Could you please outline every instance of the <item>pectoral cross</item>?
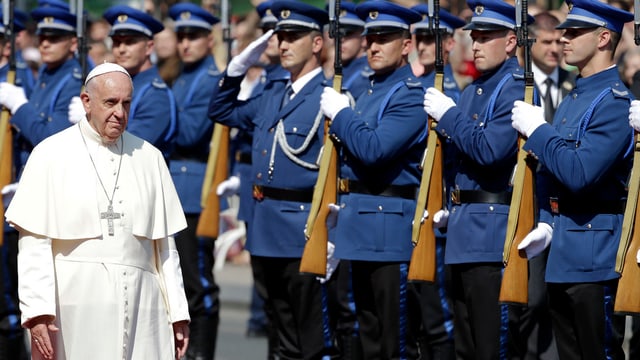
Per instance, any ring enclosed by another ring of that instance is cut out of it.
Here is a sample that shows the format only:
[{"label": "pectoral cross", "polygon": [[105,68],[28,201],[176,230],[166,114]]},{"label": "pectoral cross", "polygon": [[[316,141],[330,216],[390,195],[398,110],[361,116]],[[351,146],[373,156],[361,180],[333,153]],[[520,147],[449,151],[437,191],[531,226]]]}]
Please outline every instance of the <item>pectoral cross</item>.
[{"label": "pectoral cross", "polygon": [[116,219],[120,219],[120,213],[114,213],[113,208],[111,202],[108,206],[108,207],[106,212],[101,212],[101,219],[107,219],[108,223],[108,235],[113,236],[114,234],[114,225],[113,220]]}]

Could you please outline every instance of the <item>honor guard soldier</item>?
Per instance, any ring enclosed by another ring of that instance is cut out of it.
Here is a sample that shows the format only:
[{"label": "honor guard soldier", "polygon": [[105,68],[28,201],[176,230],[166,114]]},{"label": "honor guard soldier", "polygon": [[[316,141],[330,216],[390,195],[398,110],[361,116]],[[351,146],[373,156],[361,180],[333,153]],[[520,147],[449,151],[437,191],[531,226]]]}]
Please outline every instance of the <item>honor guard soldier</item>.
[{"label": "honor guard soldier", "polygon": [[128,131],[148,141],[161,150],[166,158],[170,155],[174,145],[177,128],[177,108],[175,99],[171,90],[161,78],[156,67],[151,61],[154,45],[153,35],[164,29],[162,23],[142,11],[121,5],[117,5],[107,9],[103,16],[112,26],[110,36],[113,42],[112,50],[116,63],[124,67],[133,76],[134,90],[129,117]]},{"label": "honor guard soldier", "polygon": [[[424,282],[418,282],[413,285],[419,294],[422,320],[422,328],[419,338],[421,353],[429,354],[430,358],[447,359],[455,359],[453,324],[453,311],[450,291],[451,279],[449,267],[444,265],[444,258],[446,235],[440,229],[436,229],[436,255],[437,269],[436,282],[432,283]],[[413,24],[413,32],[419,63],[424,70],[419,79],[425,88],[433,87],[435,80],[436,47],[435,24],[434,20],[429,18],[429,9],[427,4],[420,4],[411,8],[422,15],[422,21]],[[455,30],[464,26],[466,22],[441,8],[438,13],[443,65],[443,92],[457,103],[460,96],[460,89],[453,75],[453,70],[449,61],[449,55],[455,46],[454,34]],[[450,157],[444,156],[445,162]],[[445,182],[454,180],[449,178]],[[452,166],[446,166],[448,170]]]},{"label": "honor guard soldier", "polygon": [[[471,0],[467,2],[473,13],[471,20],[463,29],[470,30],[475,67],[483,74],[462,91],[458,105],[449,97],[434,88],[428,88],[424,98],[425,110],[437,123],[437,133],[444,138],[446,163],[453,165],[453,169],[445,169],[445,174],[451,171],[454,181],[449,190],[452,194],[448,223],[445,263],[451,267],[452,298],[454,302],[454,328],[456,356],[465,359],[498,359],[503,354],[516,357],[521,355],[515,345],[520,340],[513,335],[517,334],[517,324],[509,308],[499,303],[503,266],[503,252],[511,194],[510,179],[516,162],[517,146],[517,133],[511,126],[511,111],[514,101],[524,99],[524,77],[515,55],[517,46],[516,29],[516,9],[504,1],[494,0]],[[533,18],[528,16],[528,23],[533,23]]]},{"label": "honor guard soldier", "polygon": [[[0,291],[3,295],[0,299],[0,360],[26,359],[27,355],[23,333],[25,332],[20,323],[20,317],[18,293],[17,265],[18,241],[18,233],[2,219],[1,220],[4,225],[4,240],[0,247]],[[18,49],[12,49],[8,32],[4,25],[0,23],[0,81],[6,82],[9,69],[9,59],[11,51],[15,51]],[[31,89],[33,77],[25,63],[16,58],[16,70],[15,85],[22,88],[28,97]],[[14,35],[24,30],[25,24],[29,15],[14,8]],[[9,203],[11,195],[15,189],[15,185],[11,184],[2,189],[3,205]],[[2,10],[0,10],[0,18],[2,18]]]},{"label": "honor guard soldier", "polygon": [[[236,128],[236,133],[230,143],[234,159],[231,177],[220,184],[217,190],[219,196],[239,195],[239,206],[237,219],[243,222],[245,226],[247,238],[257,235],[249,230],[253,216],[253,209],[255,200],[252,195],[252,176],[251,153],[253,130],[246,128]],[[251,296],[250,315],[247,324],[246,337],[253,337],[268,336],[268,359],[274,359],[274,354],[277,348],[277,334],[273,325],[273,310],[269,308],[269,304],[264,301],[267,296],[265,286],[264,274],[253,271],[253,277],[254,283]],[[272,81],[287,81],[291,74],[280,65],[280,58],[277,35],[273,34],[269,39],[266,47],[259,60],[257,65],[262,67],[262,74],[253,84],[249,95],[242,95],[243,91],[238,95],[240,100],[261,95],[267,84]],[[275,28],[277,21],[271,10],[272,1],[265,1],[256,6],[256,10],[260,18],[260,28],[263,34]]]},{"label": "honor guard soldier", "polygon": [[537,255],[550,245],[546,276],[553,329],[556,337],[559,357],[563,359],[625,359],[622,348],[625,326],[625,317],[612,314],[619,275],[615,270],[618,247],[621,235],[626,193],[625,183],[628,178],[632,153],[633,135],[627,124],[629,104],[632,98],[630,91],[624,86],[615,64],[614,55],[625,23],[633,20],[633,14],[597,1],[574,0],[568,2],[570,10],[565,21],[556,28],[565,29],[562,39],[566,64],[577,66],[579,73],[575,87],[561,103],[554,116],[552,124],[546,123],[543,108],[516,102],[512,112],[513,127],[529,139],[523,148],[540,161],[541,169],[537,175],[537,194],[539,210],[539,222],[536,228],[524,238],[519,247],[524,249],[530,258]]},{"label": "honor guard soldier", "polygon": [[214,359],[219,317],[219,288],[215,281],[212,271],[214,264],[214,238],[196,237],[196,229],[201,210],[201,190],[206,169],[213,123],[206,117],[210,96],[220,75],[211,53],[214,43],[212,31],[213,27],[220,20],[199,6],[191,3],[179,3],[169,8],[169,15],[173,19],[178,42],[178,54],[182,63],[181,72],[175,81],[172,89],[175,96],[179,113],[178,132],[174,150],[171,155],[169,165],[172,177],[187,219],[188,228],[176,235],[176,245],[179,253],[191,320],[189,326],[191,331],[189,348],[186,355],[187,359]]},{"label": "honor guard soldier", "polygon": [[[434,22],[429,20],[428,5],[424,4],[420,4],[412,8],[423,16],[422,21],[413,24],[413,33],[415,37],[415,44],[418,54],[418,60],[424,71],[420,78],[426,88],[434,86],[436,51]],[[439,26],[441,33],[443,64],[444,62],[444,83],[443,81],[444,94],[448,96],[457,102],[460,95],[460,89],[454,78],[452,67],[448,60],[450,52],[453,50],[455,44],[454,35],[455,30],[464,26],[465,21],[453,15],[441,8],[439,12]]]},{"label": "honor guard soldier", "polygon": [[276,352],[281,358],[318,359],[328,354],[332,340],[323,334],[323,326],[329,326],[323,317],[321,284],[313,276],[299,274],[300,259],[305,245],[304,229],[317,177],[317,160],[322,143],[322,126],[324,118],[319,108],[320,96],[326,82],[322,72],[320,55],[323,47],[322,27],[328,22],[328,14],[324,11],[300,1],[274,1],[270,10],[279,19],[275,29],[279,42],[281,66],[290,72],[290,79],[273,79],[266,84],[262,93],[245,101],[237,99],[242,79],[248,68],[256,64],[273,33],[269,31],[252,43],[232,60],[213,94],[209,109],[209,117],[227,126],[253,130],[252,169],[253,196],[256,201],[246,246],[251,254],[254,273],[261,273],[265,282],[268,305],[273,309],[279,344]]},{"label": "honor guard soldier", "polygon": [[419,164],[425,147],[426,115],[420,111],[424,91],[421,83],[413,75],[407,58],[411,50],[410,24],[420,21],[419,13],[390,2],[370,1],[357,5],[356,12],[365,23],[364,34],[369,67],[373,70],[367,90],[356,100],[355,109],[350,108],[348,98],[327,87],[322,94],[321,109],[332,121],[329,134],[337,140],[340,153],[338,205],[330,205],[337,219],[333,234],[336,258],[350,260],[355,304],[364,359],[418,359],[416,332],[419,321],[417,302],[410,298],[407,279],[408,265],[412,253],[411,232],[416,196],[420,180]]},{"label": "honor guard soldier", "polygon": [[364,49],[362,36],[365,22],[355,13],[356,4],[349,2],[341,2],[340,7],[341,11],[339,19],[340,26],[340,30],[342,34],[341,45],[341,57],[343,69],[343,75],[342,88],[349,91],[355,100],[368,89],[369,77],[373,72],[369,66]]}]

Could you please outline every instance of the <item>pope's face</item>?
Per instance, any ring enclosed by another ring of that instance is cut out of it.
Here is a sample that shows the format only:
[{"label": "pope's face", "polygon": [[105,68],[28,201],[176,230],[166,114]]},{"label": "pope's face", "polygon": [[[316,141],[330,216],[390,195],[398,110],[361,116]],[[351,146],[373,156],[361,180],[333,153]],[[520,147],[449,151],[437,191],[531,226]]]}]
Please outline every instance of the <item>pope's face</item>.
[{"label": "pope's face", "polygon": [[101,137],[105,143],[113,143],[120,137],[125,130],[128,122],[128,116],[130,108],[132,95],[132,84],[130,78],[126,75],[120,72],[112,72],[106,74],[100,75],[92,79],[87,86],[86,91],[81,94],[82,99],[89,123]]}]

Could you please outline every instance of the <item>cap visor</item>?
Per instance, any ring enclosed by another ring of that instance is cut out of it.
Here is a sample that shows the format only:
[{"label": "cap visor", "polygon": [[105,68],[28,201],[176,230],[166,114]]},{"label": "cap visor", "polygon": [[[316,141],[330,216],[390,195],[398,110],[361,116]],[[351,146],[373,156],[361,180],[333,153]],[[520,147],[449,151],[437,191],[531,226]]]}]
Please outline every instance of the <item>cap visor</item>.
[{"label": "cap visor", "polygon": [[288,24],[281,24],[276,26],[274,31],[277,32],[309,32],[317,29],[315,29],[308,27],[298,25]]},{"label": "cap visor", "polygon": [[567,20],[557,26],[556,25],[556,29],[580,28],[594,28],[598,27],[598,25],[591,23],[577,20],[573,19],[567,19]]},{"label": "cap visor", "polygon": [[127,29],[120,29],[115,31],[111,31],[110,36],[132,36],[149,38],[150,37],[146,34],[138,31]]},{"label": "cap visor", "polygon": [[397,33],[402,32],[408,30],[398,27],[394,27],[384,26],[382,27],[372,27],[366,28],[365,26],[365,29],[362,34],[363,36],[368,35],[376,35],[380,34]]},{"label": "cap visor", "polygon": [[507,30],[511,30],[507,27],[491,23],[479,22],[475,21],[477,22],[471,22],[466,25],[461,29],[464,30],[475,30],[486,31]]}]

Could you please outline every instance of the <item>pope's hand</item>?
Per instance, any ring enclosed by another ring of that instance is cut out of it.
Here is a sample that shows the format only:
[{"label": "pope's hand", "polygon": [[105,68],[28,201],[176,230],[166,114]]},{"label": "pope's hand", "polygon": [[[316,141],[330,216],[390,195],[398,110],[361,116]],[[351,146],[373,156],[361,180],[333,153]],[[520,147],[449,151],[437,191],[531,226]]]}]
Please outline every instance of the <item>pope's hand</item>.
[{"label": "pope's hand", "polygon": [[320,107],[321,110],[325,116],[333,120],[338,113],[342,110],[346,108],[350,107],[349,99],[346,95],[336,92],[333,88],[329,87],[325,87],[321,96]]},{"label": "pope's hand", "polygon": [[332,203],[328,204],[329,209],[329,213],[326,220],[326,224],[329,229],[333,228],[337,225],[338,214],[340,210],[340,206],[336,204]]},{"label": "pope's hand", "polygon": [[176,360],[182,359],[185,355],[188,347],[190,334],[189,326],[187,321],[180,321],[172,324],[173,325],[175,345],[175,356]]},{"label": "pope's hand", "polygon": [[6,82],[2,82],[0,85],[0,103],[8,109],[13,114],[23,105],[28,102],[24,92],[22,88]]},{"label": "pope's hand", "polygon": [[629,123],[632,128],[636,131],[640,131],[640,100],[633,100],[629,109]]},{"label": "pope's hand", "polygon": [[544,251],[549,245],[551,241],[553,231],[550,225],[546,223],[539,222],[536,228],[529,233],[525,237],[518,246],[518,250],[524,249],[527,255],[527,258],[530,259],[538,255]]},{"label": "pope's hand", "polygon": [[432,117],[435,121],[439,121],[443,116],[450,108],[455,106],[455,102],[450,98],[438,90],[433,87],[429,87],[424,96],[424,111]]},{"label": "pope's hand", "polygon": [[542,107],[532,105],[519,100],[514,102],[514,106],[512,110],[512,127],[527,138],[531,136],[538,127],[546,123],[544,116],[544,111]]},{"label": "pope's hand", "polygon": [[[25,325],[29,329],[31,337],[31,343],[32,353],[35,349],[41,355],[40,358],[49,359],[55,359],[55,354],[53,345],[54,341],[54,336],[59,330],[53,322],[54,318],[50,315],[43,315],[30,319]],[[35,355],[34,359],[39,357]]]},{"label": "pope's hand", "polygon": [[273,30],[270,30],[251,43],[239,54],[234,57],[230,62],[227,68],[227,75],[231,77],[243,76],[249,68],[255,64],[256,64],[259,58],[266,48],[269,40],[273,33]]},{"label": "pope's hand", "polygon": [[216,195],[223,197],[228,197],[237,194],[240,186],[240,178],[237,176],[231,176],[226,180],[222,181],[216,188]]},{"label": "pope's hand", "polygon": [[86,117],[84,106],[80,97],[74,96],[71,100],[69,104],[68,111],[68,118],[70,123],[75,124],[82,120],[82,119]]}]

